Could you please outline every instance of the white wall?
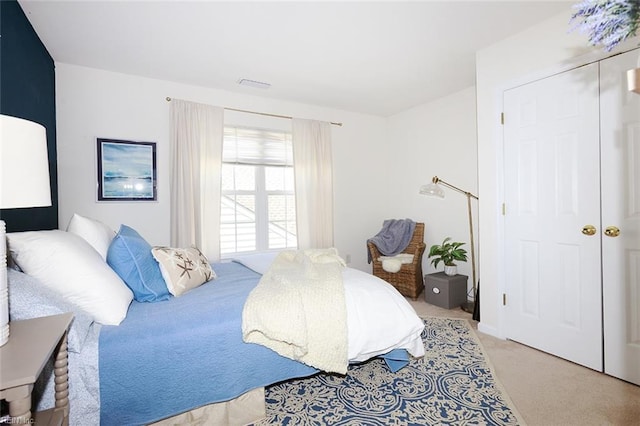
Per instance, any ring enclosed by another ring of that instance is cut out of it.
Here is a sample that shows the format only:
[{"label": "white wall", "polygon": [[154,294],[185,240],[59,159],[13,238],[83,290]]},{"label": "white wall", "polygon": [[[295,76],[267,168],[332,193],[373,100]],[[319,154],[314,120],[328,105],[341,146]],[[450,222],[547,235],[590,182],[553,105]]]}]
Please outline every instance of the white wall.
[{"label": "white wall", "polygon": [[566,18],[572,14],[569,10],[522,32],[478,52],[476,61],[478,124],[478,165],[480,204],[479,213],[480,217],[481,319],[480,330],[501,337],[502,293],[507,290],[503,280],[502,255],[503,222],[501,213],[502,195],[502,129],[499,118],[502,107],[502,94],[504,90],[607,56],[601,49],[588,47],[586,35],[571,31]]},{"label": "white wall", "polygon": [[[473,87],[393,116],[388,119],[307,105],[233,93],[65,64],[56,63],[57,138],[60,207],[60,227],[64,229],[74,212],[103,221],[114,229],[125,223],[135,228],[152,244],[169,244],[169,182],[168,123],[169,103],[165,100],[166,96],[216,105],[344,123],[342,127],[333,126],[335,245],[343,256],[350,255],[352,266],[369,272],[365,241],[379,230],[384,219],[408,217],[426,224],[425,240],[428,246],[450,236],[456,240],[468,242],[466,199],[463,195],[448,190],[444,201],[418,195],[418,189],[436,175],[466,190],[477,193],[475,114],[475,91]],[[158,168],[158,202],[96,202],[96,137],[157,142]],[[231,112],[226,112],[225,119],[228,123],[278,128],[290,127],[290,121]],[[460,265],[460,272],[471,277],[470,262]],[[424,263],[425,273],[434,272],[425,256]]]},{"label": "white wall", "polygon": [[[121,223],[128,224],[141,233],[152,245],[169,243],[169,102],[165,101],[166,96],[214,105],[344,123],[342,127],[333,126],[335,245],[343,256],[351,255],[351,266],[368,271],[365,241],[379,225],[379,217],[384,216],[387,205],[380,193],[387,193],[387,175],[373,172],[383,168],[389,156],[386,135],[386,122],[384,118],[265,98],[110,72],[61,63],[56,63],[57,148],[58,152],[59,204],[60,228],[65,229],[74,212],[100,220],[117,230]],[[96,202],[96,137],[157,142],[158,202]],[[254,115],[230,113],[224,116],[237,123],[261,125],[265,127],[290,125],[290,120],[274,119],[269,120]]]},{"label": "white wall", "polygon": [[[431,245],[440,243],[447,236],[456,241],[467,242],[465,248],[470,252],[467,200],[465,195],[444,187],[445,199],[429,197],[419,194],[420,186],[431,182],[432,177],[436,175],[453,185],[477,195],[476,95],[474,86],[461,91],[392,116],[388,121],[388,143],[393,146],[393,156],[389,162],[391,176],[395,182],[388,195],[389,200],[393,200],[389,214],[392,218],[408,218],[425,223],[425,242],[428,250]],[[458,263],[458,273],[469,276],[469,290],[472,282],[471,257],[468,262]],[[423,260],[424,274],[436,272],[425,253]],[[472,210],[474,218],[474,226],[477,226],[477,202],[472,199]],[[475,236],[477,248],[477,232],[473,232]],[[440,266],[438,272],[444,268]]]},{"label": "white wall", "polygon": [[[501,127],[499,123],[502,90],[525,80],[574,65],[576,57],[595,55],[594,49],[586,48],[584,35],[568,32],[566,13],[555,17],[477,53],[477,90],[470,88],[393,116],[387,119],[297,103],[281,101],[57,63],[56,68],[58,159],[60,209],[60,225],[63,229],[74,212],[97,218],[115,228],[125,222],[137,229],[153,244],[167,244],[169,240],[168,135],[168,96],[217,105],[345,123],[343,127],[333,127],[335,215],[335,244],[343,255],[351,255],[351,266],[367,271],[365,241],[379,230],[383,219],[409,217],[426,223],[426,242],[428,246],[439,242],[447,235],[464,242],[468,240],[465,196],[447,189],[444,201],[418,195],[419,187],[436,175],[463,189],[479,195],[479,217],[473,219],[477,227],[480,258],[478,266],[481,288],[481,330],[498,335],[503,285],[501,278]],[[95,137],[104,137],[158,142],[159,191],[157,203],[96,203]],[[470,262],[460,265],[460,272],[470,276]],[[425,273],[434,270],[425,258]],[[477,152],[475,141],[476,104],[477,108]]]}]

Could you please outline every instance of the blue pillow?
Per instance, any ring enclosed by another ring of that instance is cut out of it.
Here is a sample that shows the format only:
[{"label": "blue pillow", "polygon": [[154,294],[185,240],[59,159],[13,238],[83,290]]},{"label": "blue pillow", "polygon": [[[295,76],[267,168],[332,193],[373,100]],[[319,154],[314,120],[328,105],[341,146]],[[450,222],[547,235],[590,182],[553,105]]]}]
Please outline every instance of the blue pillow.
[{"label": "blue pillow", "polygon": [[122,224],[119,231],[112,241],[107,252],[107,262],[133,292],[135,300],[141,302],[152,302],[166,300],[171,297],[158,264],[151,253],[152,247],[135,230]]}]

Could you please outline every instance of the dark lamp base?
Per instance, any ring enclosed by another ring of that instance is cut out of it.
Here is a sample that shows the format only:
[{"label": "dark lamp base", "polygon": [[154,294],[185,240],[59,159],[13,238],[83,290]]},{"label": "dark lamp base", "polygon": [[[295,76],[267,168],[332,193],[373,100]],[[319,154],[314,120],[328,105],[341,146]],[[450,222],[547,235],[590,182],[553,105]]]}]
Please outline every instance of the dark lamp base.
[{"label": "dark lamp base", "polygon": [[460,306],[463,311],[473,314],[474,310],[474,302],[466,302]]},{"label": "dark lamp base", "polygon": [[480,321],[480,319],[479,290],[480,283],[478,283],[474,297],[474,302],[466,302],[461,305],[461,309],[466,312],[472,314],[472,319],[476,321]]}]

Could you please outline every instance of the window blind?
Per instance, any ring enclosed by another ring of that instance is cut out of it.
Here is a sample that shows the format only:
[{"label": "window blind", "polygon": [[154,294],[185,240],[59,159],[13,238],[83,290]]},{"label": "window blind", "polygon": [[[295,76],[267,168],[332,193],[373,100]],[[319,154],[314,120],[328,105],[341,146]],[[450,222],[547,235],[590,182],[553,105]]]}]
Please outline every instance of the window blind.
[{"label": "window blind", "polygon": [[286,166],[293,166],[292,146],[291,133],[264,129],[233,127],[225,127],[224,132],[223,157],[222,162],[229,163],[255,165]]}]

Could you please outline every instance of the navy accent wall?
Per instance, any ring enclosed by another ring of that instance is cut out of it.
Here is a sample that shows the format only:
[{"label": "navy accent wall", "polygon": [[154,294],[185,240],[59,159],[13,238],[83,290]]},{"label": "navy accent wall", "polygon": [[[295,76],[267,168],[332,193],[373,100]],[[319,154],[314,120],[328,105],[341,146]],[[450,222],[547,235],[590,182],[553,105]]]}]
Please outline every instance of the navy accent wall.
[{"label": "navy accent wall", "polygon": [[0,0],[0,113],[30,120],[43,125],[47,131],[49,163],[49,171],[51,179],[52,207],[0,210],[0,218],[6,222],[8,232],[25,230],[54,229],[58,228],[58,208],[56,154],[55,72],[54,62],[28,20],[16,0]]}]

